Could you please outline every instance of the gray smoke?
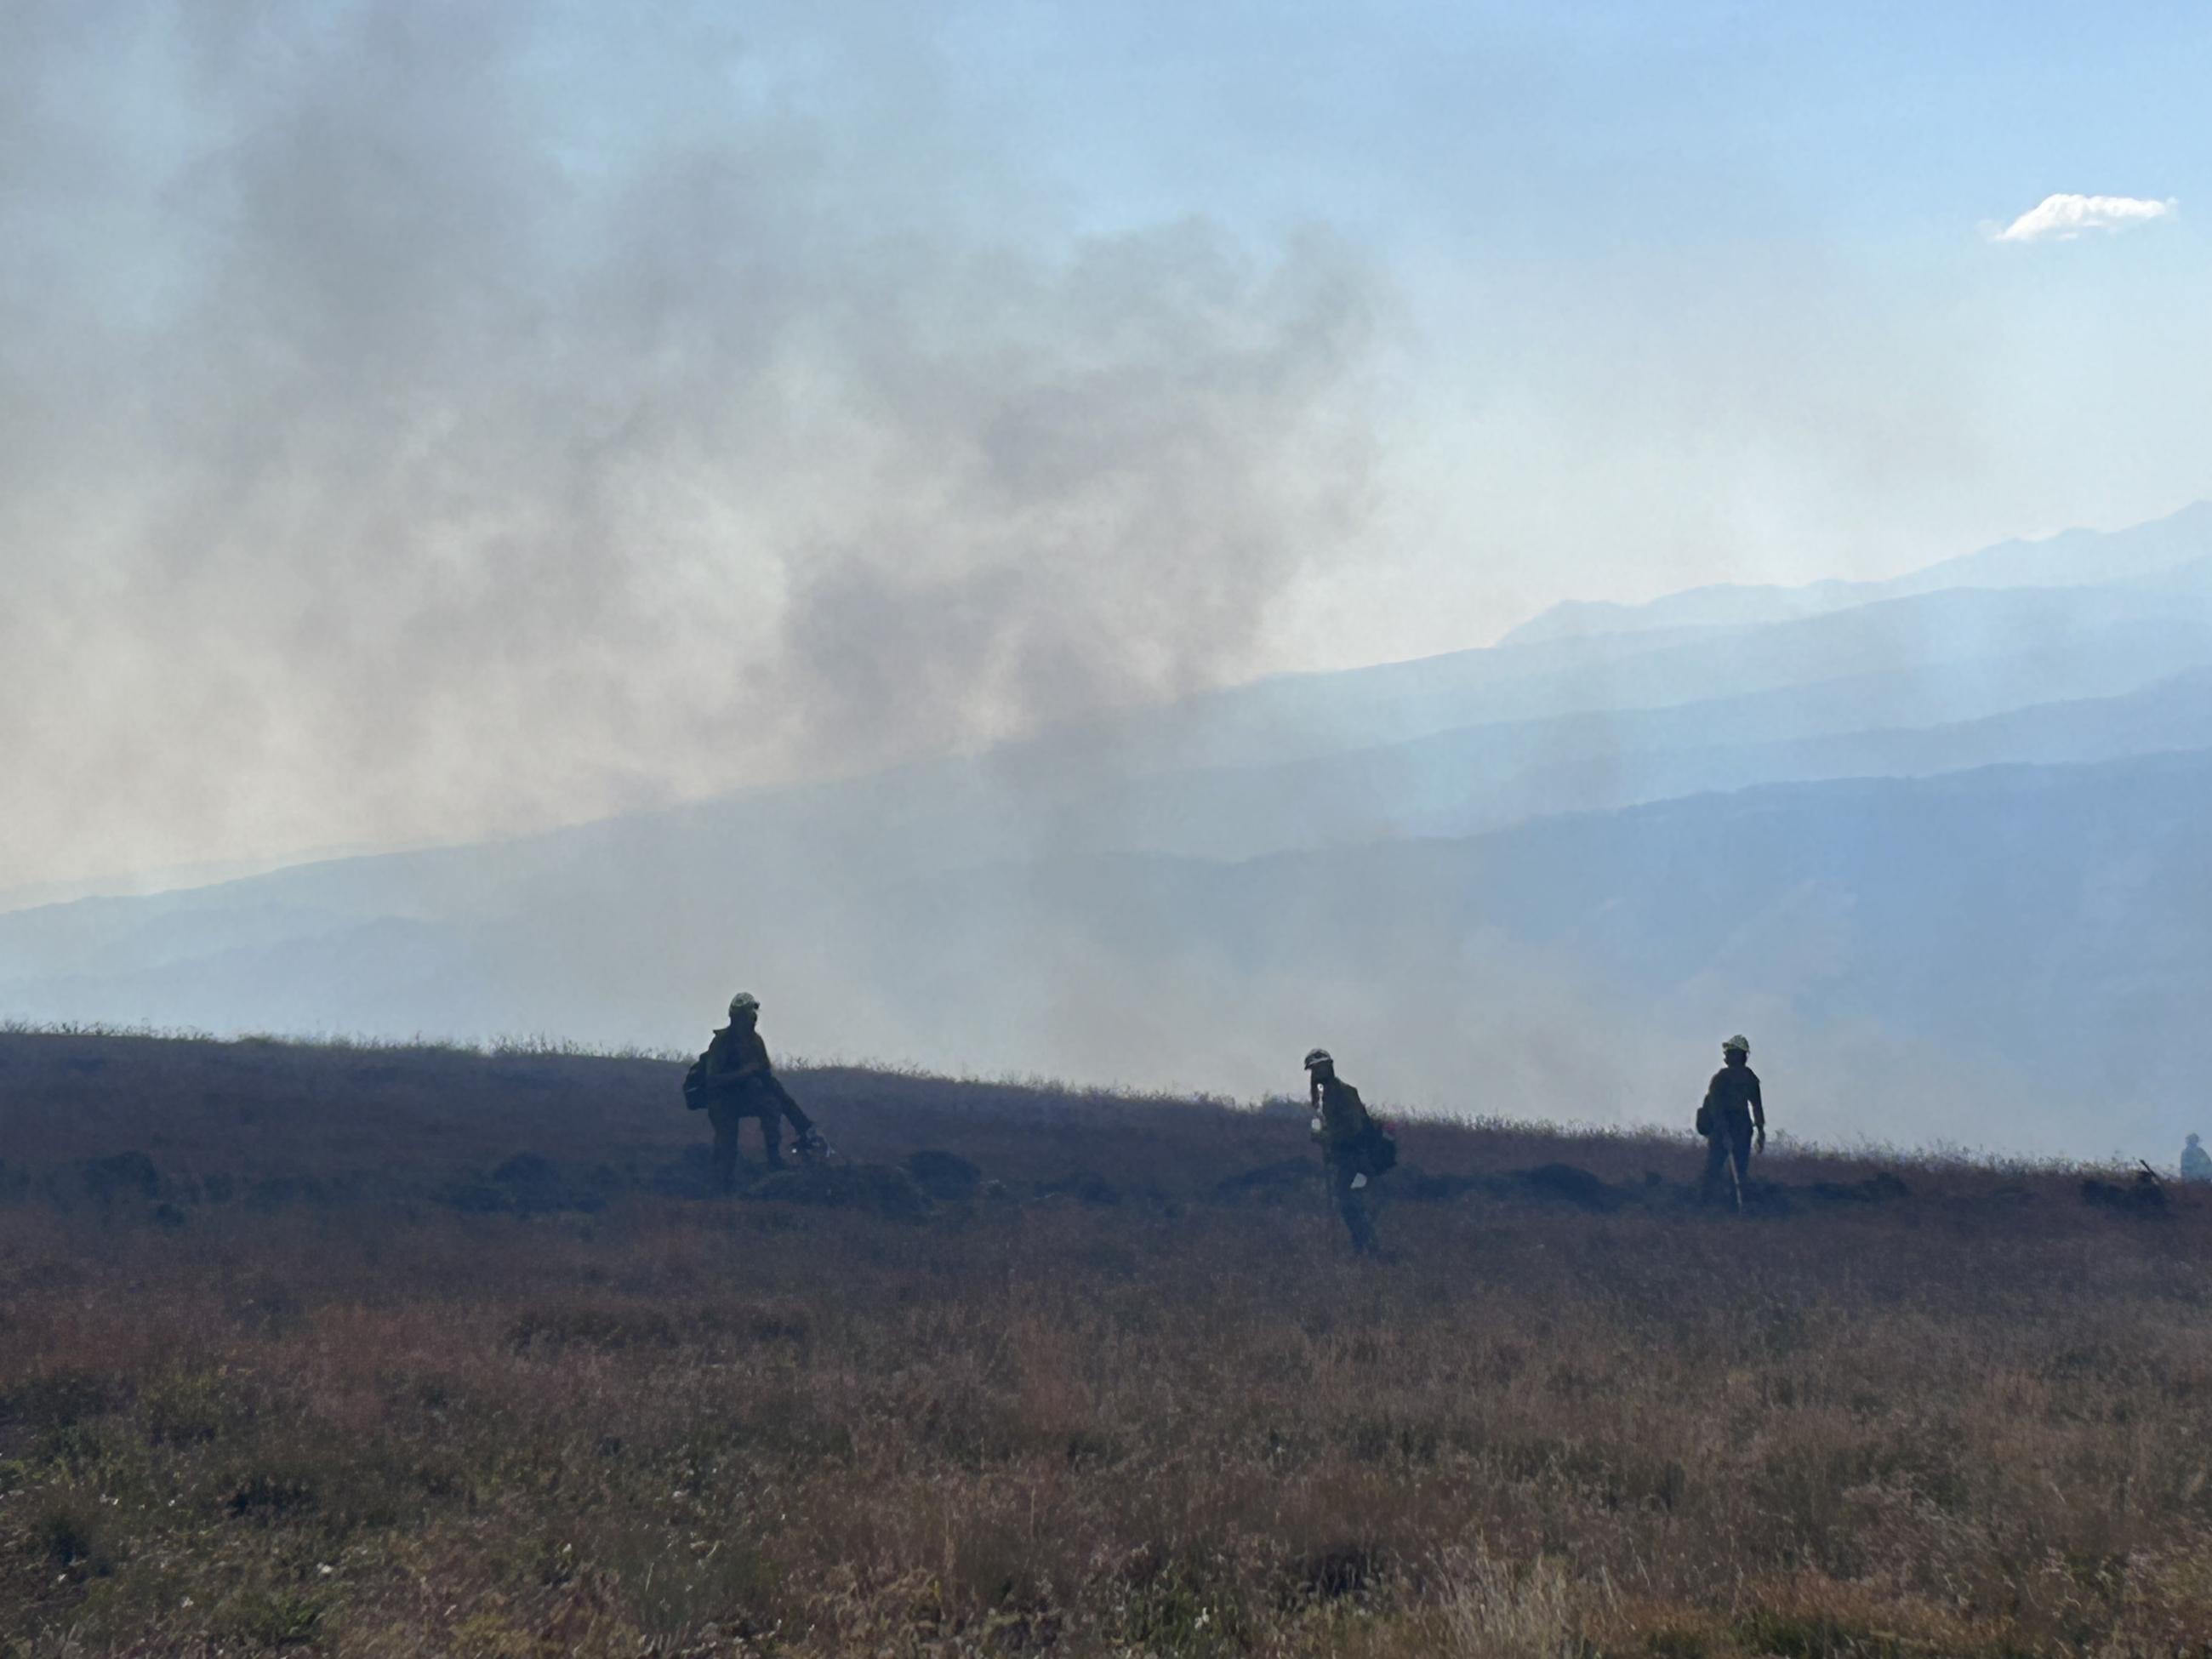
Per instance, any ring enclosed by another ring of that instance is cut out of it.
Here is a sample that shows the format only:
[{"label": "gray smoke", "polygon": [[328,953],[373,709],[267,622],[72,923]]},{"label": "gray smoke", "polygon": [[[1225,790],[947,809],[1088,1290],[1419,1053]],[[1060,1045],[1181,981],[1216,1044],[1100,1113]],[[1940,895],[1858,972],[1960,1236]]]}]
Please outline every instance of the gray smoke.
[{"label": "gray smoke", "polygon": [[1201,222],[1077,235],[943,89],[926,33],[904,13],[761,9],[739,28],[707,11],[378,3],[143,6],[35,0],[0,17],[0,742],[20,787],[0,839],[0,886],[161,860],[495,832],[986,740],[1099,706],[1183,691],[1245,672],[1270,603],[1306,563],[1341,546],[1364,510],[1369,458],[1364,382],[1381,296],[1372,272],[1322,233],[1257,250]]}]

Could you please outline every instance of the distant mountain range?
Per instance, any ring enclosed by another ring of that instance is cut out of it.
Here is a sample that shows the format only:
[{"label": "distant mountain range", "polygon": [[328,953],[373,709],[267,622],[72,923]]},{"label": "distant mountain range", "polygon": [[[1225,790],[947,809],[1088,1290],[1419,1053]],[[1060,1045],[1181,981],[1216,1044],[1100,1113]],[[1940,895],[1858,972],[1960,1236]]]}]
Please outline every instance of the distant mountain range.
[{"label": "distant mountain range", "polygon": [[2203,1018],[2212,973],[2212,506],[2147,526],[1993,548],[1894,583],[1693,593],[1616,614],[1568,606],[1493,648],[1340,674],[1296,676],[1092,722],[986,755],[625,818],[501,844],[337,860],[156,896],[88,900],[0,915],[0,1017],[396,1035],[556,1034],[590,1041],[692,1044],[740,983],[763,995],[775,1039],[810,1054],[1255,1092],[1297,1084],[1297,1054],[1326,1041],[1373,1094],[1429,1107],[1612,1121],[1682,1118],[1724,1028],[1752,1027],[1784,1122],[1832,1139],[1861,1133],[2081,1153],[2163,1146],[2196,1122],[2212,1051]]},{"label": "distant mountain range", "polygon": [[1512,644],[1686,626],[1744,626],[1812,616],[1892,599],[1958,588],[2069,587],[2143,581],[2157,582],[2182,564],[2203,559],[2212,541],[2212,502],[2198,502],[2167,518],[2111,534],[2076,529],[2038,541],[2010,540],[1885,581],[1825,581],[1798,586],[1723,585],[1690,590],[1640,605],[1576,601],[1557,605],[1508,634],[1500,643]]}]

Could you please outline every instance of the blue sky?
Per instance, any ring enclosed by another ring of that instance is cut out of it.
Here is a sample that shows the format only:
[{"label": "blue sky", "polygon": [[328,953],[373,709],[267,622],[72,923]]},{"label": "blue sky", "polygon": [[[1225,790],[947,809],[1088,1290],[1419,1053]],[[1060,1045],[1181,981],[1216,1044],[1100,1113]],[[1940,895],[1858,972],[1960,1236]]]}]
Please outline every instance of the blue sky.
[{"label": "blue sky", "polygon": [[[2201,6],[855,4],[457,6],[413,0],[23,0],[0,15],[0,740],[48,784],[0,836],[0,887],[88,869],[492,832],[975,741],[1095,706],[1285,670],[1476,646],[1563,598],[1637,599],[1701,582],[1883,575],[2013,535],[2140,522],[2212,494],[2210,10]],[[1991,234],[2056,193],[2134,198],[2159,216],[2075,239],[1999,243]],[[87,812],[102,789],[175,769],[169,813]],[[495,754],[470,740],[484,708],[501,710]]]},{"label": "blue sky", "polygon": [[1801,236],[1875,247],[1955,242],[1962,228],[2081,174],[2109,178],[2111,189],[2185,191],[2204,167],[2203,76],[2212,58],[2212,18],[2194,7],[2089,9],[2063,5],[1746,7],[1670,3],[1540,7],[1483,5],[1119,7],[1071,25],[1068,8],[969,11],[946,44],[961,82],[985,100],[1035,98],[1036,142],[1100,216],[1141,217],[1202,204],[1263,228],[1323,215],[1380,246],[1415,249],[1440,241],[1526,257],[1605,257],[1627,246],[1695,246]]}]

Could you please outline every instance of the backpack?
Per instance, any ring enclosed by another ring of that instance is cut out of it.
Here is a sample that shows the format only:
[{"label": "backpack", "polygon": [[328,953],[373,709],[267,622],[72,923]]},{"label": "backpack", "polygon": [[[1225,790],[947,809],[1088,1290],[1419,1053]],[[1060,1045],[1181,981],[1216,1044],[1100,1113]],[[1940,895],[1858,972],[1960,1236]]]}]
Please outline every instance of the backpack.
[{"label": "backpack", "polygon": [[1395,1167],[1399,1156],[1396,1141],[1379,1123],[1370,1118],[1358,1148],[1359,1163],[1364,1172],[1371,1177],[1381,1176]]},{"label": "backpack", "polygon": [[702,1110],[708,1103],[707,1091],[707,1069],[708,1054],[703,1052],[691,1064],[685,1073],[682,1085],[683,1097],[687,1110]]}]

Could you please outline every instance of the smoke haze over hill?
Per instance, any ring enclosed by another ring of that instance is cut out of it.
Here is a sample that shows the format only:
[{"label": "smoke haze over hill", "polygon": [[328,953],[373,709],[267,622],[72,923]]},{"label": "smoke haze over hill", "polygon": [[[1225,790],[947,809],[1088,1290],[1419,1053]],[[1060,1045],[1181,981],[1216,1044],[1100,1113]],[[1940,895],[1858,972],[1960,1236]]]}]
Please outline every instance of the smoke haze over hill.
[{"label": "smoke haze over hill", "polygon": [[121,1019],[238,1029],[566,1038],[684,1047],[736,981],[764,993],[779,1042],[804,1054],[1262,1094],[1316,1037],[1354,1055],[1378,1098],[1428,1109],[1641,1123],[1678,1116],[1722,1028],[1752,1028],[1797,1133],[2087,1154],[2178,1138],[2207,1063],[2197,1009],[2212,989],[2212,895],[2202,877],[2201,825],[2211,813],[2212,611],[2199,513],[2166,535],[2168,563],[2138,568],[2081,541],[2074,586],[2014,586],[2006,558],[1959,564],[1960,586],[1753,625],[1635,628],[1255,686],[1128,712],[984,755],[641,815],[507,844],[330,863],[155,899],[88,902],[0,915],[0,1007],[35,1019]]},{"label": "smoke haze over hill", "polygon": [[[1969,228],[2043,197],[1990,155],[2154,154],[2148,198],[2191,198],[2198,95],[2188,31],[2134,45],[2048,15],[2021,18],[1998,88],[1983,42],[1944,18],[1904,21],[1916,77],[2019,96],[2029,63],[2063,64],[2068,98],[1922,137],[1911,188],[1862,144],[1816,166],[1799,128],[1856,132],[1868,43],[1811,19],[1503,15],[1485,8],[1248,18],[1152,4],[1062,16],[988,3],[490,8],[352,0],[233,5],[29,0],[0,16],[0,754],[28,778],[0,831],[0,890],[344,847],[467,839],[934,753],[1273,670],[1338,667],[1473,645],[1563,597],[1638,601],[1692,584],[1876,578],[2002,533],[2142,520],[2208,492],[2198,221],[2097,246],[1993,248]],[[1707,79],[1696,100],[1622,64],[1692,61]],[[2094,65],[2124,103],[2078,96]]]},{"label": "smoke haze over hill", "polygon": [[[975,157],[923,40],[897,27],[793,42],[678,10],[605,29],[582,16],[376,4],[327,8],[17,8],[0,49],[24,95],[6,167],[9,333],[0,362],[0,544],[14,603],[0,614],[0,749],[46,785],[9,813],[0,886],[174,859],[539,825],[639,802],[926,753],[1128,699],[1175,695],[1247,671],[1255,630],[1290,576],[1342,543],[1361,515],[1370,438],[1359,391],[1383,289],[1359,255],[1318,230],[1256,247],[1197,218],[1109,235],[1040,236],[1017,178]],[[930,181],[957,166],[965,188],[949,204]]]}]

